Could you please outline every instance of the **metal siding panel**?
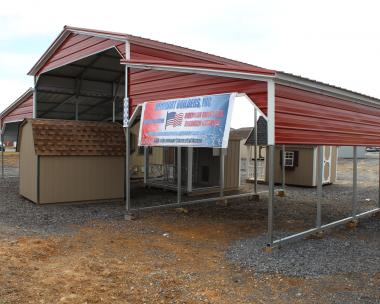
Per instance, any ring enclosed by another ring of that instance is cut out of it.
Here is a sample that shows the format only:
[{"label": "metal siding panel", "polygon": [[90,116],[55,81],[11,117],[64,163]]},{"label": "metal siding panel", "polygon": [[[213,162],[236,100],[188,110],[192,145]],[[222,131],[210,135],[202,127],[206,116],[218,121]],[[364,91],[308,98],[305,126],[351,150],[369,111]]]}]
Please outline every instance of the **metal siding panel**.
[{"label": "metal siding panel", "polygon": [[33,114],[33,96],[31,96],[23,102],[21,103],[15,108],[4,116],[3,121],[4,122],[8,122],[18,120],[22,120],[25,118],[31,118]]},{"label": "metal siding panel", "polygon": [[83,50],[110,40],[94,37],[90,37],[89,39],[83,40],[75,44],[74,44],[68,48],[63,49],[59,49],[57,53],[55,53],[53,57],[47,63],[51,63],[69,55],[76,53]]},{"label": "metal siding panel", "polygon": [[87,40],[91,38],[91,36],[82,35],[74,34],[70,34],[67,39],[63,42],[60,48],[62,50],[66,49],[85,40]]},{"label": "metal siding panel", "polygon": [[[103,50],[113,46],[118,46],[120,51],[121,47],[120,41],[116,41],[109,39],[105,39],[94,37],[82,35],[78,35],[76,36],[69,36],[63,44],[64,48],[60,47],[50,58],[40,70],[37,74],[40,74],[48,70],[73,62],[82,58]],[[78,36],[87,37],[81,40]],[[72,44],[71,40],[76,40],[76,42]]]},{"label": "metal siding panel", "polygon": [[[144,83],[144,91],[136,84],[131,83],[130,88],[131,95],[130,96],[132,105],[135,106],[140,103],[152,100],[159,100],[184,97],[232,92],[246,92],[248,91],[253,92],[260,83],[254,81],[242,80],[233,80],[220,77],[212,77],[210,78],[206,76],[192,75],[195,79],[191,86],[192,78],[187,78],[188,82],[183,82],[183,79],[179,81],[174,78],[162,85],[157,85],[157,82],[150,82]],[[202,82],[202,77],[204,77],[208,80]],[[220,83],[215,83],[215,79],[219,82]]]},{"label": "metal siding panel", "polygon": [[325,95],[306,91],[281,85],[276,85],[276,144],[311,144],[334,145],[380,145],[380,109]]},{"label": "metal siding panel", "polygon": [[131,59],[135,60],[142,59],[148,59],[150,56],[150,59],[163,59],[172,61],[185,62],[189,62],[210,63],[218,63],[218,61],[210,59],[210,60],[201,59],[193,56],[190,56],[172,52],[168,50],[164,50],[156,49],[138,45],[131,43]]}]

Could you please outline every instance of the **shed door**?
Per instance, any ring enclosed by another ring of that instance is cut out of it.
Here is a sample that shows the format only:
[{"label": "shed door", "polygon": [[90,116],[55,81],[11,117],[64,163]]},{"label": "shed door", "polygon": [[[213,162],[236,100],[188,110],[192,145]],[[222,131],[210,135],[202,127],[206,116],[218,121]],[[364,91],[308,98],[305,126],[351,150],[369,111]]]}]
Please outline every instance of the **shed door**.
[{"label": "shed door", "polygon": [[331,168],[332,150],[332,146],[323,146],[323,183],[330,183],[331,181]]}]

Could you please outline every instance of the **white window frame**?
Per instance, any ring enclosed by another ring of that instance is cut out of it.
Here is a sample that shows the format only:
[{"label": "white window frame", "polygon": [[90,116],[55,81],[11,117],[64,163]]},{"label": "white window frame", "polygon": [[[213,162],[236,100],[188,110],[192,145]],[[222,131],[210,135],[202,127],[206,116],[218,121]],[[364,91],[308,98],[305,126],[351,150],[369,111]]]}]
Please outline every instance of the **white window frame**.
[{"label": "white window frame", "polygon": [[294,166],[294,162],[295,152],[293,151],[285,151],[285,167],[288,167],[293,168]]}]

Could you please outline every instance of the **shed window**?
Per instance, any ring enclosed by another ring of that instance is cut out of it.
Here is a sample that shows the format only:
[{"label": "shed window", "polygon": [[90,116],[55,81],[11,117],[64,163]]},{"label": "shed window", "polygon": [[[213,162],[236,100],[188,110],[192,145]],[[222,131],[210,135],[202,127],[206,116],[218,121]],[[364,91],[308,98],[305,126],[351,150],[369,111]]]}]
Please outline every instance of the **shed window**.
[{"label": "shed window", "polygon": [[[294,170],[297,166],[298,168],[298,151],[285,151],[285,166],[286,170]],[[280,159],[279,164],[280,162],[280,167],[282,167],[282,149],[280,152]]]},{"label": "shed window", "polygon": [[286,151],[285,154],[285,167],[292,167],[290,168],[294,167],[294,163],[295,153],[292,151]]}]

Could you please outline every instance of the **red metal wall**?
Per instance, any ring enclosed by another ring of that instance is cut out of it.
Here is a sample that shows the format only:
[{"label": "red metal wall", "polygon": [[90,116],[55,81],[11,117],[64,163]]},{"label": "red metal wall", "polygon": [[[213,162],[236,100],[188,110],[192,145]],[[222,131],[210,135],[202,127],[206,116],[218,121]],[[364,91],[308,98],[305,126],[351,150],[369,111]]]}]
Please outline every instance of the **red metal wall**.
[{"label": "red metal wall", "polygon": [[306,91],[281,85],[276,85],[276,128],[275,132],[276,144],[316,144],[339,145],[380,145],[380,109],[375,107],[360,104],[324,95]]},{"label": "red metal wall", "polygon": [[145,101],[150,101],[185,97],[230,92],[247,92],[254,100],[256,93],[265,94],[266,86],[259,82],[244,80],[210,76],[189,74],[181,74],[170,72],[145,71],[130,75],[130,100],[133,107]]},{"label": "red metal wall", "polygon": [[[348,101],[281,85],[276,85],[276,144],[314,144],[349,145],[380,145],[380,109],[374,107],[358,104]],[[246,92],[265,114],[267,107],[266,83],[251,81],[211,76],[142,70],[136,70],[132,69],[129,78],[129,89],[132,108],[138,104],[145,101],[185,97],[226,92]],[[183,48],[135,37],[131,45],[131,60],[151,60],[187,62],[230,64],[242,65],[244,64],[227,59]],[[125,52],[125,46],[124,42],[84,35],[71,34],[41,69],[39,73],[80,59],[113,46],[115,46],[123,56]],[[22,111],[15,115],[23,115]]]},{"label": "red metal wall", "polygon": [[30,95],[25,97],[25,100],[21,102],[13,109],[4,115],[4,117],[1,117],[1,127],[2,127],[4,123],[9,122],[16,121],[20,121],[24,119],[25,118],[32,118],[33,114],[33,94]]},{"label": "red metal wall", "polygon": [[[246,66],[248,65],[243,63],[213,55],[171,45],[148,39],[134,37],[133,40],[138,42],[130,44],[130,53],[132,59],[137,60],[169,60],[181,62],[199,62],[208,63],[231,64]],[[87,35],[71,33],[49,59],[42,67],[36,75],[91,55],[114,46],[119,51],[123,58],[125,58],[125,42],[104,38]]]}]

